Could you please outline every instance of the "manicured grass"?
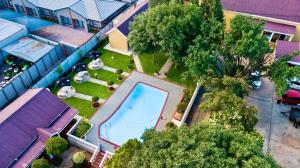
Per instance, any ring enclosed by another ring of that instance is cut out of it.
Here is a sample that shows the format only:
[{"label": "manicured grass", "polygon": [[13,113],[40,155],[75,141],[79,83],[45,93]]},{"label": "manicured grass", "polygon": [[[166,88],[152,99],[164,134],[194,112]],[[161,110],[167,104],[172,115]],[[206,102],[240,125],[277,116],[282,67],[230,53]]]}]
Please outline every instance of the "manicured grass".
[{"label": "manicured grass", "polygon": [[97,49],[102,53],[101,58],[104,64],[104,65],[109,66],[116,69],[121,69],[126,72],[131,72],[132,70],[127,67],[130,62],[133,58],[130,56],[128,56],[117,53],[107,50],[103,49]]},{"label": "manicured grass", "polygon": [[76,92],[84,94],[91,96],[97,96],[104,99],[108,98],[112,93],[113,92],[108,91],[108,87],[106,86],[100,85],[95,83],[89,82],[78,83],[74,82],[73,78],[73,74],[71,77],[72,77],[71,81],[71,85],[75,88]]},{"label": "manicured grass", "polygon": [[154,71],[160,71],[161,67],[162,67],[168,58],[166,55],[160,54],[155,54],[155,60],[153,63],[153,58],[152,54],[151,54],[144,53],[139,56],[144,72],[148,74],[152,75],[156,72]]},{"label": "manicured grass", "polygon": [[[102,80],[107,82],[112,81],[117,84],[120,84],[121,82],[121,81],[117,79],[119,75],[116,73],[115,73],[101,69],[97,70],[94,70],[88,69],[88,71],[92,78],[95,78],[95,74],[97,74],[97,79]],[[88,65],[88,63],[92,61],[92,59],[88,59],[86,62],[86,65]],[[125,78],[123,75],[123,79]]]},{"label": "manicured grass", "polygon": [[182,74],[185,72],[186,72],[186,68],[182,65],[178,65],[176,69],[174,63],[170,69],[167,74],[167,78],[166,79],[172,82],[178,83],[178,84],[186,86],[193,86],[197,84],[192,80],[183,80]]},{"label": "manicured grass", "polygon": [[175,67],[174,63],[168,72],[167,75],[167,80],[177,83],[186,85],[184,84],[186,84],[186,81],[182,80],[182,75],[186,70],[184,66],[178,66],[176,69]]},{"label": "manicured grass", "polygon": [[72,97],[73,98],[64,99],[64,103],[65,102],[70,106],[78,110],[79,110],[79,115],[84,117],[89,118],[96,112],[96,109],[93,109],[91,106],[91,102],[86,100],[81,99]]}]

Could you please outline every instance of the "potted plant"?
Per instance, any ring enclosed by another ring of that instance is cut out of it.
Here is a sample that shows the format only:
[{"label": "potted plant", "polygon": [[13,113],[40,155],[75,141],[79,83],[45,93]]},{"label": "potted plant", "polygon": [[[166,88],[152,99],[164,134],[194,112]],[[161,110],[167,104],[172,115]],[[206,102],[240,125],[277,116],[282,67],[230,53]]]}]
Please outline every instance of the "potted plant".
[{"label": "potted plant", "polygon": [[116,78],[121,81],[122,79],[123,81],[123,77],[120,75]]},{"label": "potted plant", "polygon": [[121,69],[117,69],[116,72],[117,74],[121,75],[123,72],[123,70]]},{"label": "potted plant", "polygon": [[62,154],[66,151],[68,147],[68,141],[60,137],[52,137],[46,141],[46,146],[45,144],[46,151],[55,166],[59,166],[61,163],[63,159],[59,156]]},{"label": "potted plant", "polygon": [[107,85],[111,86],[115,84],[114,83],[113,81],[109,81],[108,83],[107,81]]},{"label": "potted plant", "polygon": [[72,160],[73,162],[75,167],[78,168],[84,167],[83,166],[86,159],[86,157],[84,153],[82,152],[77,152],[73,155]]},{"label": "potted plant", "polygon": [[100,103],[96,101],[97,102],[93,102],[92,104],[92,108],[96,109],[97,108],[100,106]]},{"label": "potted plant", "polygon": [[108,89],[110,91],[114,91],[115,89],[113,86],[109,86]]}]

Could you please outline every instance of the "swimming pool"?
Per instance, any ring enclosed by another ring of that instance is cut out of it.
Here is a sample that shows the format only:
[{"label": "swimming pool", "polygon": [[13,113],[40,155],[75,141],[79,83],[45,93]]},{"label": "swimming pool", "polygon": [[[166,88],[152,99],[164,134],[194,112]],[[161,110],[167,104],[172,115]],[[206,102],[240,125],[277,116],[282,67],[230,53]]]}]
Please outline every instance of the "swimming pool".
[{"label": "swimming pool", "polygon": [[159,119],[165,105],[168,96],[168,92],[162,90],[143,83],[137,83],[129,94],[112,116],[105,121],[100,126],[100,138],[110,143],[120,146],[124,143],[129,139],[134,138],[140,138],[146,128],[151,128],[155,127]]}]

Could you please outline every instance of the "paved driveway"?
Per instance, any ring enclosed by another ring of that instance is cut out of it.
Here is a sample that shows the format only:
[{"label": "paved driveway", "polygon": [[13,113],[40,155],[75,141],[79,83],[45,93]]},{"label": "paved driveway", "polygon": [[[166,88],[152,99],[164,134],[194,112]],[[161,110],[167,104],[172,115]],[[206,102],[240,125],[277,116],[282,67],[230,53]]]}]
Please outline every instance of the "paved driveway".
[{"label": "paved driveway", "polygon": [[264,150],[266,152],[270,152],[273,156],[276,161],[283,167],[290,168],[300,168],[300,129],[294,128],[292,123],[288,121],[288,119],[279,112],[289,110],[290,106],[280,105],[276,104],[276,100],[274,94],[274,85],[271,81],[264,77],[262,88],[252,91],[247,99],[249,103],[254,104],[258,109],[258,115],[259,121],[255,128],[265,137]]}]

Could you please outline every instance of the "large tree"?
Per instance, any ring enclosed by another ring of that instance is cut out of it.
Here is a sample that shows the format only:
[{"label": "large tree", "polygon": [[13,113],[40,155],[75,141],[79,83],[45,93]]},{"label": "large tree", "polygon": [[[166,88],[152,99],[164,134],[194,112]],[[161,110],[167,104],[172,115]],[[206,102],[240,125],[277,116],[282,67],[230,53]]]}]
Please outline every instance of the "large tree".
[{"label": "large tree", "polygon": [[257,112],[255,107],[247,104],[245,100],[237,96],[231,92],[226,90],[222,90],[224,91],[212,92],[208,93],[204,95],[205,101],[201,104],[200,108],[202,112],[207,112],[210,114],[209,121],[213,123],[218,123],[223,125],[226,127],[235,127],[240,128],[247,131],[252,131],[258,120],[256,116]]},{"label": "large tree", "polygon": [[136,139],[129,139],[128,142],[121,146],[120,149],[118,149],[112,159],[111,159],[106,162],[105,167],[110,168],[128,168],[129,166],[129,162],[127,161],[131,160],[132,157],[135,153],[137,151],[141,148],[142,144]]},{"label": "large tree", "polygon": [[263,27],[264,23],[262,22],[246,16],[240,16],[240,15],[231,20],[230,27],[230,31],[225,35],[224,44],[222,48],[222,55],[224,59],[225,71],[227,75],[233,76],[238,73],[242,73],[244,75],[248,75],[252,71],[260,71],[266,59],[266,54],[271,51],[267,40],[262,34]]},{"label": "large tree", "polygon": [[269,74],[272,80],[274,81],[275,85],[275,90],[277,95],[280,96],[284,94],[288,88],[288,81],[292,80],[292,79],[296,78],[300,79],[300,66],[289,66],[288,63],[293,57],[299,55],[299,52],[295,52],[294,54],[290,55],[283,56],[282,58],[274,62],[273,63],[270,67]]},{"label": "large tree", "polygon": [[[264,139],[256,133],[246,133],[238,129],[225,129],[223,126],[207,124],[199,124],[191,128],[183,127],[176,129],[167,129],[166,131],[158,132],[154,130],[147,130],[142,137],[143,140],[141,148],[135,149],[135,152],[127,151],[121,151],[130,154],[133,156],[124,158],[129,167],[133,168],[146,167],[185,168],[214,167],[258,167],[275,168],[279,166],[274,162],[270,156],[264,155],[262,149]],[[115,154],[112,159],[117,156]],[[125,161],[121,161],[123,164]],[[113,166],[115,168],[119,167]]]},{"label": "large tree", "polygon": [[134,21],[130,27],[131,31],[129,35],[129,43],[134,52],[140,53],[144,52],[159,51],[167,55],[177,62],[181,62],[183,57],[187,55],[187,50],[189,46],[195,38],[200,32],[200,26],[203,20],[202,13],[199,7],[192,5],[183,5],[175,3],[172,3],[168,5],[159,5],[155,7],[151,8],[144,13],[136,17]]},{"label": "large tree", "polygon": [[218,21],[222,23],[224,22],[224,18],[222,5],[220,0],[201,0],[200,2],[200,6],[203,11],[205,19],[208,20],[206,19],[214,18]]}]

